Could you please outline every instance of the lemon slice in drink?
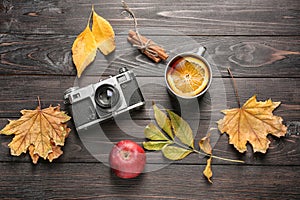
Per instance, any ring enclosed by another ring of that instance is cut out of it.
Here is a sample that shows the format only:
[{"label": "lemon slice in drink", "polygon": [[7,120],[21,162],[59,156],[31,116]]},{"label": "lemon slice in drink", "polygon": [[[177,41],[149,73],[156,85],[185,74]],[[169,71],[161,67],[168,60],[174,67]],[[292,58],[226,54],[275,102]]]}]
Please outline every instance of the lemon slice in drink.
[{"label": "lemon slice in drink", "polygon": [[210,76],[209,71],[205,63],[198,59],[193,57],[184,57],[174,62],[167,74],[167,80],[170,87],[174,92],[180,96],[187,97],[191,97],[195,96],[205,89],[209,81]]}]

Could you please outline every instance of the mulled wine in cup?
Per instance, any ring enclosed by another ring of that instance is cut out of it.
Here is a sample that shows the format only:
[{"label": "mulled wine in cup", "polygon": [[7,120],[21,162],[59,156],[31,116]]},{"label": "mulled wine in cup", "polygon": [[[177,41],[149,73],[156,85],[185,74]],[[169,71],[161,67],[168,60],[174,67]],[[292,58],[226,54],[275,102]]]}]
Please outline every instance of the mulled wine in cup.
[{"label": "mulled wine in cup", "polygon": [[165,79],[168,90],[172,95],[184,99],[192,99],[200,97],[208,90],[211,84],[212,80],[212,73],[210,65],[207,61],[203,56],[206,50],[204,47],[200,47],[197,53],[182,53],[177,55],[171,59],[167,65],[165,72]]}]

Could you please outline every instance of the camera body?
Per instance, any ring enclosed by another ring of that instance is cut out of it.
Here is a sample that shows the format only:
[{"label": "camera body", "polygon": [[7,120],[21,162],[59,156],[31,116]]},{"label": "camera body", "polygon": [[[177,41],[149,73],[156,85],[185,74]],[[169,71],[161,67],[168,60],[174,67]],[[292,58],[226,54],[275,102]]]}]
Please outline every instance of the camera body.
[{"label": "camera body", "polygon": [[135,76],[133,72],[129,71],[125,68],[120,68],[118,75],[109,78],[82,88],[77,87],[73,87],[66,90],[64,94],[65,103],[70,105],[73,118],[77,130],[86,129],[94,124],[98,123],[111,118],[127,111],[143,106],[145,103],[143,96],[139,87]]}]

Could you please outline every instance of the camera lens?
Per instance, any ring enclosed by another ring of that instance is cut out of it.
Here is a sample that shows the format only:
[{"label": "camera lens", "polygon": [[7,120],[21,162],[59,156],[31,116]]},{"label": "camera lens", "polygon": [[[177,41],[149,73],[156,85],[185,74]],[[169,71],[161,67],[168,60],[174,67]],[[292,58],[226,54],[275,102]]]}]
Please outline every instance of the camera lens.
[{"label": "camera lens", "polygon": [[118,90],[111,85],[100,85],[102,86],[98,87],[95,93],[95,100],[98,106],[105,109],[112,108],[118,103],[119,99],[119,94]]}]

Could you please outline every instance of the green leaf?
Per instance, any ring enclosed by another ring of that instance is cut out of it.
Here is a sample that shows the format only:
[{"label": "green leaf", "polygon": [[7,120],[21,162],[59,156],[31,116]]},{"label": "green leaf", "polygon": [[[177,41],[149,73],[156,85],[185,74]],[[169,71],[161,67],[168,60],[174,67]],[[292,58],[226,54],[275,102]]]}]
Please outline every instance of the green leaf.
[{"label": "green leaf", "polygon": [[174,142],[170,141],[149,141],[147,142],[143,142],[143,147],[148,150],[160,150],[166,145],[172,144]]},{"label": "green leaf", "polygon": [[164,146],[162,149],[163,155],[167,158],[171,160],[180,160],[184,158],[188,155],[194,151],[186,149],[180,147],[172,146]]},{"label": "green leaf", "polygon": [[145,127],[144,131],[145,137],[151,140],[160,140],[164,141],[169,140],[158,128],[158,127],[151,123]]},{"label": "green leaf", "polygon": [[188,123],[179,116],[173,112],[169,110],[167,110],[171,120],[171,124],[173,128],[175,134],[183,144],[185,144],[193,148],[194,150],[194,140],[192,131]]},{"label": "green leaf", "polygon": [[164,130],[170,137],[173,141],[174,137],[172,131],[171,123],[170,120],[164,112],[163,112],[154,104],[153,106],[154,114],[156,121],[160,128]]}]

